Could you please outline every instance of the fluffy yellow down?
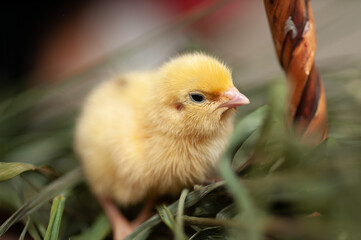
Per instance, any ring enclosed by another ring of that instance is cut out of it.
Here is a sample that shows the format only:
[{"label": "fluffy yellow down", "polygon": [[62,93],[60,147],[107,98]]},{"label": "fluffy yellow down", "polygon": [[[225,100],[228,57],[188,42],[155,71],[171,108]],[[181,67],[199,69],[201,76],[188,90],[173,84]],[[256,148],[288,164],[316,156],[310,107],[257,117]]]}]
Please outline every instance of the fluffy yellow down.
[{"label": "fluffy yellow down", "polygon": [[[178,194],[182,189],[204,181],[212,173],[232,131],[233,125],[233,109],[216,108],[226,100],[221,94],[233,86],[231,74],[228,68],[217,60],[204,54],[196,53],[182,55],[169,61],[159,69],[152,72],[140,72],[127,74],[101,84],[92,91],[86,100],[76,126],[75,147],[84,168],[86,177],[94,193],[99,196],[111,198],[123,206],[139,202],[147,197],[157,197],[164,194]],[[199,92],[206,96],[206,101],[202,103],[193,103],[188,94],[192,92]]]}]

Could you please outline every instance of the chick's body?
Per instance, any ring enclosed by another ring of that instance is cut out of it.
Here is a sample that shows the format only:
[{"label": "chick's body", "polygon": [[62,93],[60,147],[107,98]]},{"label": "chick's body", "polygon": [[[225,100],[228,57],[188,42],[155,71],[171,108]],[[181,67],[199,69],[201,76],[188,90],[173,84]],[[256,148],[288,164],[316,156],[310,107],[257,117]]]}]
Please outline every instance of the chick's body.
[{"label": "chick's body", "polygon": [[[103,83],[94,90],[86,100],[76,128],[76,150],[80,156],[88,182],[96,195],[116,200],[119,204],[124,206],[138,202],[149,196],[156,197],[165,194],[178,194],[182,188],[203,182],[213,170],[224,148],[233,128],[233,112],[231,108],[219,106],[229,100],[223,93],[233,87],[231,75],[228,69],[215,59],[202,54],[187,54],[172,60],[156,71],[128,74]],[[203,102],[190,98],[190,93],[200,94],[204,97]]]}]

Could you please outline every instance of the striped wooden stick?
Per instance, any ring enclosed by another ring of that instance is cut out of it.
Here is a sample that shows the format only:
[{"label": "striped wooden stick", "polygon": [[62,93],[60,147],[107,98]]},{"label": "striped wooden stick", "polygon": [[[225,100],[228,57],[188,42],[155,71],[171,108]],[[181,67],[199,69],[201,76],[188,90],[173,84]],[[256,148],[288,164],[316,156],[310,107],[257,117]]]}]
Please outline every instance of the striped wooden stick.
[{"label": "striped wooden stick", "polygon": [[307,142],[311,142],[311,144],[317,144],[324,140],[327,136],[328,129],[327,122],[327,113],[325,93],[323,84],[315,64],[316,38],[314,20],[311,5],[309,0],[264,0],[267,15],[275,46],[279,61],[287,76],[289,88],[288,100],[289,99],[288,109],[286,113],[286,121],[289,128],[293,126],[294,132]]}]

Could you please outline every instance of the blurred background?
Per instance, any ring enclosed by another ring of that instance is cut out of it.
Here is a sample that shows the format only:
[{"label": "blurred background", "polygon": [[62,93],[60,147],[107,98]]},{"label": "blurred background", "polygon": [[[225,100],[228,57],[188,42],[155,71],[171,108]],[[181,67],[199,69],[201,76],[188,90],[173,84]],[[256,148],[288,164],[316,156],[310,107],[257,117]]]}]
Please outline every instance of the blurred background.
[{"label": "blurred background", "polygon": [[[97,83],[124,72],[156,68],[170,58],[182,52],[197,50],[219,57],[232,69],[235,85],[250,98],[252,103],[240,116],[267,102],[266,94],[268,86],[276,79],[285,80],[277,60],[262,1],[232,0],[198,0],[163,0],[103,1],[87,0],[74,1],[64,0],[23,2],[15,0],[4,3],[0,9],[0,140],[0,162],[27,162],[38,166],[49,165],[61,175],[78,165],[72,153],[72,129],[82,97]],[[336,138],[341,142],[360,146],[361,130],[359,126],[361,97],[361,44],[361,0],[312,0],[318,44],[316,62],[325,85],[329,110],[330,138]],[[24,180],[15,180],[9,184],[0,183],[0,210],[4,219],[36,190],[30,190]],[[31,177],[31,184],[40,188],[50,180],[41,177]]]},{"label": "blurred background", "polygon": [[[225,61],[233,70],[235,84],[243,90],[264,84],[274,77],[282,75],[277,61],[262,1],[230,0],[217,1],[203,0],[199,1],[185,0],[168,1],[164,0],[148,1],[143,0],[125,1],[69,1],[38,1],[30,3],[18,1],[7,1],[1,9],[1,19],[0,92],[2,98],[35,86],[78,80],[76,84],[62,93],[64,99],[75,101],[74,97],[79,95],[77,86],[81,85],[80,89],[86,92],[86,87],[120,73],[134,70],[155,68],[171,57],[183,51],[200,50],[216,56]],[[329,87],[327,75],[339,70],[352,68],[360,62],[361,50],[358,43],[361,36],[361,18],[358,13],[361,9],[361,2],[354,0],[337,1],[332,0],[311,1],[314,11],[318,45],[316,62],[324,76],[325,86]]]},{"label": "blurred background", "polygon": [[[68,1],[39,1],[28,3],[17,1],[8,1],[1,9],[1,52],[0,67],[1,89],[2,96],[34,86],[46,83],[71,80],[92,68],[93,72],[85,77],[84,82],[100,81],[124,71],[153,68],[180,52],[190,50],[201,50],[221,58],[233,69],[235,82],[239,87],[244,88],[261,84],[280,73],[264,10],[263,1],[230,0],[218,1],[203,0],[199,1],[185,0],[168,1],[164,0],[148,1],[143,0],[127,1]],[[354,0],[337,1],[333,0],[318,0],[311,2],[313,6],[318,40],[317,63],[323,72],[330,66],[339,68],[348,68],[360,58],[361,50],[358,43],[361,35],[360,18],[361,2]]]}]

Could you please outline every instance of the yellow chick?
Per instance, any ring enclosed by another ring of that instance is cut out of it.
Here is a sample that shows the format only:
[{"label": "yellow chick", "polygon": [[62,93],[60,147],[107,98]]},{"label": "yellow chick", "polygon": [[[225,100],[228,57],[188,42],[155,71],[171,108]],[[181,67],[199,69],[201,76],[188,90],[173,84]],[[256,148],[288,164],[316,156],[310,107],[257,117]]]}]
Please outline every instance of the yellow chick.
[{"label": "yellow chick", "polygon": [[[232,132],[234,112],[232,108],[249,103],[248,98],[239,92],[233,85],[230,69],[214,58],[200,53],[182,55],[171,60],[155,71],[131,73],[103,83],[94,89],[86,100],[76,127],[75,146],[82,163],[88,183],[104,209],[112,224],[115,239],[120,239],[129,234],[131,230],[145,220],[147,214],[141,214],[133,223],[129,223],[117,210],[113,200],[122,207],[167,194],[179,194],[182,189],[204,182],[214,170]],[[149,212],[152,204],[147,204],[143,212]]]}]

